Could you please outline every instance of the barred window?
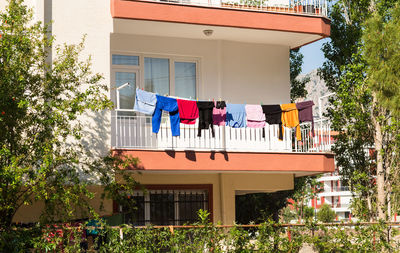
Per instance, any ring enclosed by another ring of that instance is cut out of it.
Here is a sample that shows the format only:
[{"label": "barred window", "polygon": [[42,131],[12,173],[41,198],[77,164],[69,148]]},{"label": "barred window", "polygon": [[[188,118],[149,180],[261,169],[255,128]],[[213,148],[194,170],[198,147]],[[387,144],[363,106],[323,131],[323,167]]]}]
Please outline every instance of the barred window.
[{"label": "barred window", "polygon": [[136,203],[137,209],[133,211],[120,206],[120,210],[123,214],[125,223],[137,226],[151,225],[177,225],[190,224],[198,221],[198,217],[197,213],[199,209],[208,210],[209,212],[209,194],[208,190],[202,189],[195,189],[191,190],[150,190],[145,193],[141,191],[137,191],[132,198]]}]

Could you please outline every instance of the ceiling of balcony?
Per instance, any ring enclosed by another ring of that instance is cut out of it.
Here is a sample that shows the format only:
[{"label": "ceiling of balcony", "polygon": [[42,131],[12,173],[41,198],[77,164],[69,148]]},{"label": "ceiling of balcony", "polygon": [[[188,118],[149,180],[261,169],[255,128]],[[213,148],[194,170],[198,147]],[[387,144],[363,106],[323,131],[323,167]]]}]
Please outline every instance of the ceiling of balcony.
[{"label": "ceiling of balcony", "polygon": [[[281,31],[243,28],[217,26],[190,24],[166,22],[139,20],[113,18],[113,33],[130,34],[184,38],[212,40],[224,40],[254,43],[281,45],[285,45],[291,48],[296,48],[320,39],[325,38],[321,35],[304,33]],[[213,30],[212,35],[208,36],[204,34],[203,30]]]}]

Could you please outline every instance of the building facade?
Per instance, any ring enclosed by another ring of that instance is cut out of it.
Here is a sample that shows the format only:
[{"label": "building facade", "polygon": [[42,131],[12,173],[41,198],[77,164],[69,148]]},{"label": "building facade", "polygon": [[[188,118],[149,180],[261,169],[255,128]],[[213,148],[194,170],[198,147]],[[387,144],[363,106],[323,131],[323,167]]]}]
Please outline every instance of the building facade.
[{"label": "building facade", "polygon": [[[133,111],[136,88],[174,97],[210,101],[222,100],[237,104],[284,104],[290,102],[290,80],[289,51],[329,36],[330,28],[325,1],[307,1],[273,0],[257,6],[243,5],[212,0],[178,1],[92,0],[78,1],[27,0],[27,4],[33,8],[35,20],[46,22],[52,20],[51,33],[55,38],[56,44],[67,43],[79,43],[86,34],[84,57],[91,56],[94,71],[102,74],[110,89],[109,97],[115,102],[115,110],[87,116],[81,119],[86,134],[83,138],[97,156],[106,155],[110,150],[116,155],[131,155],[139,158],[141,163],[132,170],[132,175],[149,190],[146,195],[139,190],[135,197],[140,207],[134,217],[125,217],[125,221],[140,224],[181,224],[193,221],[199,208],[209,210],[213,221],[231,225],[235,220],[235,195],[259,192],[270,192],[293,189],[294,177],[334,172],[334,158],[329,149],[329,124],[323,121],[315,122],[315,136],[310,135],[310,125],[301,125],[302,141],[294,140],[292,129],[285,129],[283,141],[278,140],[278,125],[266,125],[264,129],[234,128],[215,126],[215,137],[207,130],[202,130],[201,138],[197,136],[197,125],[180,125],[181,136],[171,136],[169,116],[163,115],[159,134],[153,134],[151,130],[151,117]],[[102,214],[109,215],[125,211],[123,207],[109,199]],[[21,210],[16,217],[16,221],[27,222],[35,219],[35,213]],[[0,7],[4,6],[4,1],[0,1]],[[101,185],[95,190],[101,192]]]},{"label": "building facade", "polygon": [[350,209],[350,205],[353,195],[348,186],[343,185],[340,173],[337,169],[335,172],[325,174],[317,180],[323,184],[323,188],[321,192],[317,194],[317,197],[311,200],[309,205],[318,210],[323,204],[328,204],[336,214],[336,220],[343,220],[350,221],[352,218],[351,210]]}]

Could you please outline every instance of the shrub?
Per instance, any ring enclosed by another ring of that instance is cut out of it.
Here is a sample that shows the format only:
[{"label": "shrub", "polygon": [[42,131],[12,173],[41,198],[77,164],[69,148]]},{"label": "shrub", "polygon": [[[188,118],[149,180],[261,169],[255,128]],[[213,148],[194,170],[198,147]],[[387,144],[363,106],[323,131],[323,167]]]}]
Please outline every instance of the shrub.
[{"label": "shrub", "polygon": [[322,222],[333,222],[335,218],[335,213],[328,204],[324,204],[319,210],[317,214],[317,219]]}]

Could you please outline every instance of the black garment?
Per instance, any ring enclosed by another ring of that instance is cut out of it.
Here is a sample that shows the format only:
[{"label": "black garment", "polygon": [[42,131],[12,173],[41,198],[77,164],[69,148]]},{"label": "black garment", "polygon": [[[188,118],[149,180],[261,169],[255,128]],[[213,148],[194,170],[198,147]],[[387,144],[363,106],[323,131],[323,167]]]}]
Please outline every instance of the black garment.
[{"label": "black garment", "polygon": [[223,109],[227,106],[226,105],[225,101],[217,101],[216,104],[215,108],[216,107],[218,109]]},{"label": "black garment", "polygon": [[212,137],[216,137],[215,136],[213,125],[213,121],[212,114],[214,106],[214,102],[200,101],[198,101],[197,104],[199,111],[199,120],[198,133],[198,137],[201,137],[201,130],[204,129],[209,129],[211,126],[212,136]]},{"label": "black garment", "polygon": [[265,115],[266,121],[269,124],[279,124],[279,139],[282,140],[283,140],[282,124],[282,110],[280,106],[281,105],[262,105],[262,109]]}]

